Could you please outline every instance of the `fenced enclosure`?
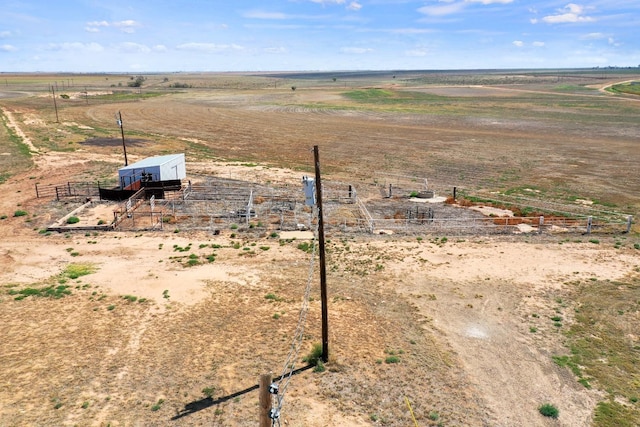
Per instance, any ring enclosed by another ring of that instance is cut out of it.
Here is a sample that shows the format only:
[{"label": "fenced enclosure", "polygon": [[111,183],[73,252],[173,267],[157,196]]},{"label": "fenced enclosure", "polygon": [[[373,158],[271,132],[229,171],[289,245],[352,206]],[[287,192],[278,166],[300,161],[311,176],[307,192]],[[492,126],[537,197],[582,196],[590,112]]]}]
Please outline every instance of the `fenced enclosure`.
[{"label": "fenced enclosure", "polygon": [[[517,196],[508,196],[498,199],[481,198],[485,203],[502,206],[516,206],[523,212],[535,212],[534,215],[510,216],[485,214],[453,202],[453,197],[441,197],[425,178],[381,174],[369,185],[363,184],[358,192],[352,184],[323,180],[323,212],[326,230],[330,232],[420,235],[487,235],[494,234],[549,233],[612,234],[629,232],[633,223],[631,216],[613,212],[597,210],[585,205],[569,205]],[[216,234],[225,229],[257,230],[264,232],[313,229],[311,208],[306,205],[302,184],[269,185],[216,176],[200,175],[176,187],[177,191],[163,191],[163,199],[152,189],[142,188],[114,208],[112,227],[117,230],[196,230],[209,231]],[[99,195],[99,184],[68,183],[36,188],[38,197],[90,199]]]}]

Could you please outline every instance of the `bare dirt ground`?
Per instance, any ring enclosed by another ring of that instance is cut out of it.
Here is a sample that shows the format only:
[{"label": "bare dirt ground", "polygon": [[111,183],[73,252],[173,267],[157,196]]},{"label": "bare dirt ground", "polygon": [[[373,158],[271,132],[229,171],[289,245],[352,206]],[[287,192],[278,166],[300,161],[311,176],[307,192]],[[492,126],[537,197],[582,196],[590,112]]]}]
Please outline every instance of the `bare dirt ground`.
[{"label": "bare dirt ground", "polygon": [[[70,153],[37,149],[32,169],[8,178],[0,209],[8,217],[0,222],[0,316],[3,342],[0,353],[0,426],[200,426],[248,426],[257,424],[258,392],[224,398],[257,383],[259,375],[269,372],[279,375],[290,346],[307,281],[314,283],[301,357],[321,339],[318,273],[308,276],[310,254],[297,248],[309,235],[271,235],[272,230],[225,230],[219,235],[186,231],[130,233],[115,232],[51,234],[37,232],[65,213],[65,206],[35,197],[34,183],[65,183],[73,166],[75,176],[90,172],[97,162],[118,165],[117,147],[88,147]],[[594,408],[604,392],[583,387],[568,369],[556,365],[550,357],[567,353],[563,332],[549,319],[561,311],[566,325],[572,322],[572,307],[565,304],[575,281],[592,279],[616,281],[633,274],[640,264],[638,253],[630,244],[616,249],[606,236],[598,246],[581,236],[561,237],[526,235],[502,237],[409,237],[334,234],[327,237],[330,341],[330,360],[324,373],[305,372],[293,377],[282,412],[284,426],[315,426],[414,425],[407,398],[419,426],[586,426],[592,424]],[[309,160],[309,152],[295,152],[315,135],[327,154],[323,162],[330,175],[363,177],[362,164],[417,167],[428,160],[447,161],[469,150],[458,143],[482,136],[483,144],[506,132],[513,141],[534,140],[525,124],[520,127],[480,124],[472,130],[462,126],[450,131],[438,118],[405,116],[398,118],[359,112],[318,113],[298,107],[282,115],[282,109],[254,107],[224,109],[220,98],[203,98],[164,104],[162,99],[126,105],[129,126],[158,136],[157,148],[183,142],[195,168],[265,180],[299,181],[303,171],[295,170]],[[556,166],[583,162],[585,176],[598,190],[609,185],[622,195],[625,187],[614,183],[589,157],[573,158],[565,146],[554,149],[520,144],[511,157],[545,159],[547,164],[530,163],[536,174],[542,169],[551,177]],[[17,301],[9,290],[48,285],[70,285],[71,294],[59,299],[28,297]],[[630,148],[630,139],[620,138],[615,147],[597,145],[606,137],[582,132],[577,127],[568,131],[570,137],[609,153]],[[114,106],[97,105],[72,119],[90,126],[110,120]],[[164,124],[163,117],[176,115],[203,126],[185,125],[179,132]],[[548,401],[561,409],[558,420],[541,416],[537,408]],[[78,264],[94,267],[94,273],[71,279],[65,269]],[[248,167],[222,159],[270,159],[268,167]],[[398,153],[382,152],[377,144],[397,138]],[[551,143],[559,135],[546,127],[539,139]],[[213,144],[215,158],[204,158],[203,143]],[[11,216],[19,208],[31,213],[25,218]],[[154,151],[142,143],[136,156]],[[637,196],[620,196],[637,207]],[[407,141],[424,140],[420,149],[411,146]],[[210,406],[207,393],[221,402]],[[638,185],[635,175],[625,185]],[[256,134],[269,143],[257,143]],[[351,161],[367,155],[366,162]],[[494,155],[480,150],[479,157]]]}]

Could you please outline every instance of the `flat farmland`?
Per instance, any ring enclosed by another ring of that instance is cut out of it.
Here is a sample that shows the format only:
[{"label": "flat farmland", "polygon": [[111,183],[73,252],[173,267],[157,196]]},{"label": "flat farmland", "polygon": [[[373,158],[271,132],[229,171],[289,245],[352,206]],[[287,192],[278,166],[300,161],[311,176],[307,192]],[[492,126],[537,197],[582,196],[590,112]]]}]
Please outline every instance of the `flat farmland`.
[{"label": "flat farmland", "polygon": [[[280,374],[293,337],[306,284],[313,283],[308,317],[296,368],[320,339],[320,312],[317,268],[309,272],[308,236],[288,237],[274,226],[257,222],[212,234],[172,228],[154,232],[47,233],[45,228],[69,212],[73,205],[35,197],[35,185],[98,180],[113,185],[124,162],[116,112],[122,113],[129,162],[155,155],[185,152],[188,171],[272,183],[294,183],[313,171],[313,145],[319,145],[323,177],[354,184],[365,198],[384,176],[425,177],[438,194],[448,196],[455,186],[467,197],[519,195],[562,205],[581,203],[636,218],[631,232],[605,235],[418,236],[331,234],[327,246],[329,296],[330,358],[323,372],[306,371],[293,377],[281,414],[289,426],[413,425],[472,426],[606,426],[639,424],[640,239],[636,223],[640,210],[640,97],[606,89],[613,84],[640,79],[640,73],[585,70],[549,72],[417,72],[265,74],[149,74],[140,88],[128,87],[133,75],[6,75],[0,102],[4,126],[0,130],[0,216],[0,318],[3,324],[3,345],[0,354],[0,426],[47,425],[209,425],[232,426],[257,425],[258,393],[234,394],[255,384],[262,373]],[[544,417],[537,409],[546,402],[560,409],[558,419]],[[48,86],[57,81],[56,112]]]}]

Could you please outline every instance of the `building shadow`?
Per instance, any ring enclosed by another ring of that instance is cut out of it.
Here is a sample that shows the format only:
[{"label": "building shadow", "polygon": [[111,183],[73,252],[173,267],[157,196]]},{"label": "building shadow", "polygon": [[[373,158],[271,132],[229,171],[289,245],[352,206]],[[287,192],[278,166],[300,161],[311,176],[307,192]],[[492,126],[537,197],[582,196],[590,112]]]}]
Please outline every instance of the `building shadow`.
[{"label": "building shadow", "polygon": [[[259,385],[257,384],[243,390],[215,399],[211,397],[207,397],[187,403],[183,409],[177,414],[171,418],[171,422],[177,420],[195,413],[220,404],[253,391],[259,389]],[[308,365],[297,369],[292,372],[291,375],[295,375],[302,372],[315,367],[315,365]],[[288,375],[288,374],[275,379],[274,382],[280,381]]]}]

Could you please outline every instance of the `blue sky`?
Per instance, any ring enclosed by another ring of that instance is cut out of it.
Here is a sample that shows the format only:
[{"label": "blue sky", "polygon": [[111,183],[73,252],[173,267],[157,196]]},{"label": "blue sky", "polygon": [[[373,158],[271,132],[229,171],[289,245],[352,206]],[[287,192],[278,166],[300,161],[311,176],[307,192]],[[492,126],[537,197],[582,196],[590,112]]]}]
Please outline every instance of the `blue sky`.
[{"label": "blue sky", "polygon": [[87,72],[346,70],[532,68],[552,68],[630,66],[640,66],[640,0],[537,0],[239,0],[232,1],[198,0],[0,0],[0,72],[58,71]]}]

